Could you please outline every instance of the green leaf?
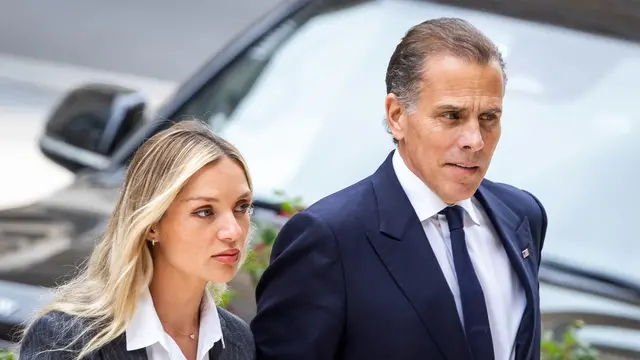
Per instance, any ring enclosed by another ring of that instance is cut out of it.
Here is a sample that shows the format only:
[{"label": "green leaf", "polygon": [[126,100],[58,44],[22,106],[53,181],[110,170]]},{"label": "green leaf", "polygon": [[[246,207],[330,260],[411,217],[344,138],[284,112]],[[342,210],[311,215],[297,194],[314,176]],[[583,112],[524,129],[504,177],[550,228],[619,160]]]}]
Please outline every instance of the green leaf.
[{"label": "green leaf", "polygon": [[281,206],[281,209],[285,212],[289,214],[293,213],[295,210],[292,204],[288,202],[283,202]]},{"label": "green leaf", "polygon": [[269,247],[273,245],[277,236],[278,230],[277,230],[273,227],[271,228],[266,228],[262,231],[261,235],[260,242],[261,243]]},{"label": "green leaf", "polygon": [[577,335],[577,330],[584,326],[584,322],[579,319],[565,330],[561,337],[561,341],[555,341],[552,333],[548,331],[543,334],[541,345],[542,360],[599,360],[599,353],[587,343],[580,340]]},{"label": "green leaf", "polygon": [[220,300],[219,301],[219,306],[226,309],[229,305],[231,301],[236,293],[231,289],[227,289],[221,296]]}]

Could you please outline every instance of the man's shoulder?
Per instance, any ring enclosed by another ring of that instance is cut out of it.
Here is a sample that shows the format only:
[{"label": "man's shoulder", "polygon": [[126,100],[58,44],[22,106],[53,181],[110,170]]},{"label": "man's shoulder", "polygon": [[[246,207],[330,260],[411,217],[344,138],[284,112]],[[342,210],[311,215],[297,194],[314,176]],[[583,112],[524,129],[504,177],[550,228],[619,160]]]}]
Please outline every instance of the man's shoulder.
[{"label": "man's shoulder", "polygon": [[540,200],[535,195],[528,191],[508,184],[493,182],[489,180],[483,180],[482,186],[503,202],[510,209],[521,218],[527,218],[532,228],[532,233],[540,251],[542,250],[546,236],[548,222],[545,208]]},{"label": "man's shoulder", "polygon": [[541,202],[534,194],[527,190],[505,183],[495,182],[485,179],[480,186],[483,186],[502,201],[513,211],[518,214],[525,216],[530,216],[545,210]]},{"label": "man's shoulder", "polygon": [[375,211],[375,199],[370,176],[359,181],[326,196],[312,204],[304,210],[306,213],[311,214],[315,217],[322,220],[327,223],[334,224],[348,220],[353,220],[364,213],[372,211]]}]

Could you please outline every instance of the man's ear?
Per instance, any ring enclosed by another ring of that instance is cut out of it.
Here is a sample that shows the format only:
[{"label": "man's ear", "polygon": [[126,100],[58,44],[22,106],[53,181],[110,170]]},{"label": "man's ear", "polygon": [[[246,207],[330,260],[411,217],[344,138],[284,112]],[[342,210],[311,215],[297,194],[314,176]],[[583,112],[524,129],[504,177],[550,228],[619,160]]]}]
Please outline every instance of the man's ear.
[{"label": "man's ear", "polygon": [[392,135],[395,139],[399,141],[404,138],[404,132],[406,121],[404,108],[395,94],[389,93],[386,97],[385,102],[385,106],[387,126]]}]

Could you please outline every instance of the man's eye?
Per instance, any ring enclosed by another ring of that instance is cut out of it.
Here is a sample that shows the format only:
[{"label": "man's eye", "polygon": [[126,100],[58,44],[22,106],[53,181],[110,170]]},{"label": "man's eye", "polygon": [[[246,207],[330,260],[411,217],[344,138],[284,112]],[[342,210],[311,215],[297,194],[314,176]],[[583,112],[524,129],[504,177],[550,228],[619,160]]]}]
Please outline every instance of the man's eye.
[{"label": "man's eye", "polygon": [[457,120],[459,119],[459,115],[456,113],[451,112],[443,114],[443,117],[450,120]]},{"label": "man's eye", "polygon": [[498,117],[494,114],[490,114],[485,114],[481,116],[481,120],[490,121],[496,120],[497,118]]}]

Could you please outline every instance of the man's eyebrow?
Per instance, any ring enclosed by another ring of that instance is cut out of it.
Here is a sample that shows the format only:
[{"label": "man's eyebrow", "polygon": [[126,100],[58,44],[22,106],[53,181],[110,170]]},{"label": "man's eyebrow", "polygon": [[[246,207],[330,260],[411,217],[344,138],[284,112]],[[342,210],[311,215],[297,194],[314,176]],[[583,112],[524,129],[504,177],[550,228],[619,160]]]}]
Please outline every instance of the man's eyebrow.
[{"label": "man's eyebrow", "polygon": [[498,114],[502,113],[502,109],[499,107],[493,107],[484,111],[484,113],[493,113]]},{"label": "man's eyebrow", "polygon": [[460,112],[464,110],[464,107],[462,106],[451,104],[441,104],[436,106],[436,110],[439,111],[445,111]]},{"label": "man's eyebrow", "polygon": [[[463,106],[451,104],[442,104],[436,106],[436,111],[443,112],[447,111],[452,112],[461,112],[467,109]],[[498,114],[502,113],[502,110],[500,106],[489,107],[488,109],[483,111],[483,113],[493,113]]]}]

